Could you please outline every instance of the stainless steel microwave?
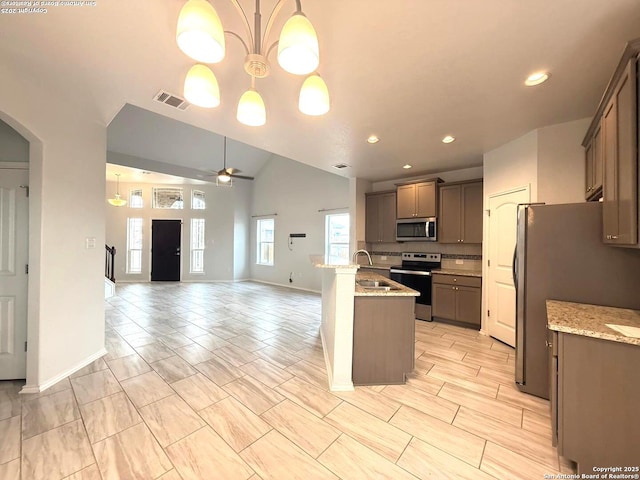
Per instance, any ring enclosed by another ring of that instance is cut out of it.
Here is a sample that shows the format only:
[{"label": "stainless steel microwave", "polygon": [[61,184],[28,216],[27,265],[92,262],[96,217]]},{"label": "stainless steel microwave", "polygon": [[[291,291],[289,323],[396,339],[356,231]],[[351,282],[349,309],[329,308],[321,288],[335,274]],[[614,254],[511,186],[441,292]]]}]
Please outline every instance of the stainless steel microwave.
[{"label": "stainless steel microwave", "polygon": [[431,241],[435,242],[437,239],[437,224],[436,217],[429,217],[427,218],[397,219],[396,223],[396,240],[400,242],[407,241]]}]

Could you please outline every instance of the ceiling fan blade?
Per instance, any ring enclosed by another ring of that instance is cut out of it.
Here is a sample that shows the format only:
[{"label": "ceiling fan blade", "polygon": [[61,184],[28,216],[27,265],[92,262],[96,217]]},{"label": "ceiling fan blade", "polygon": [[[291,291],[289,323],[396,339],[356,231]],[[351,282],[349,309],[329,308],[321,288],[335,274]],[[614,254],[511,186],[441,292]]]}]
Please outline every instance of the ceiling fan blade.
[{"label": "ceiling fan blade", "polygon": [[235,168],[230,167],[226,168],[227,173],[231,175],[232,175],[243,172],[241,170],[236,168]]},{"label": "ceiling fan blade", "polygon": [[229,175],[233,178],[249,180],[254,180],[254,178],[255,177],[232,174],[233,175]]}]

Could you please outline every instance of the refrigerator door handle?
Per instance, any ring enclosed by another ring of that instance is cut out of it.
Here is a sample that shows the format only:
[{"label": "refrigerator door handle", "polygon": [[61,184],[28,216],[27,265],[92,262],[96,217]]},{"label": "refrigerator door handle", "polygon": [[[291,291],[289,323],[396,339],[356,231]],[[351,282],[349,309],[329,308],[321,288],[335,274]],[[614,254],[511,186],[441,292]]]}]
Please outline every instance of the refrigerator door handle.
[{"label": "refrigerator door handle", "polygon": [[516,291],[516,293],[518,288],[517,283],[517,242],[514,248],[512,264],[512,273],[513,283]]},{"label": "refrigerator door handle", "polygon": [[518,205],[517,228],[517,237],[514,252],[513,274],[514,278],[514,285],[516,296],[516,320],[515,324],[516,344],[516,357],[515,380],[516,384],[521,385],[526,385],[525,365],[526,335],[525,329],[526,317],[525,311],[526,265],[526,237],[528,209],[530,204]]}]

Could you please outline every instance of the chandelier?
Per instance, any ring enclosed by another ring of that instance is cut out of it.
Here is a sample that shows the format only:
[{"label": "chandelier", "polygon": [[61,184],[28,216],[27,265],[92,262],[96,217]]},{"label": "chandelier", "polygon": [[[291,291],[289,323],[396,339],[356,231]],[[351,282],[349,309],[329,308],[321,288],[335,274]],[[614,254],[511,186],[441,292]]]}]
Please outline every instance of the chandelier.
[{"label": "chandelier", "polygon": [[179,47],[186,55],[200,63],[193,66],[187,74],[184,86],[184,97],[192,104],[207,108],[216,108],[220,103],[220,89],[214,73],[206,64],[217,63],[223,60],[225,55],[225,34],[241,41],[246,53],[243,70],[251,77],[250,88],[240,97],[237,109],[237,120],[246,125],[259,126],[266,124],[266,110],[264,102],[256,87],[256,80],[269,76],[270,67],[267,57],[277,45],[277,59],[280,66],[289,73],[306,76],[300,91],[298,108],[303,114],[315,116],[322,115],[329,111],[330,103],[327,86],[317,72],[319,61],[319,48],[316,33],[311,23],[303,13],[300,0],[295,0],[297,10],[286,22],[277,41],[267,47],[268,38],[274,22],[285,0],[279,0],[270,14],[263,37],[260,8],[260,0],[256,0],[253,32],[243,9],[237,0],[230,0],[242,18],[246,32],[246,39],[234,32],[224,30],[217,12],[208,0],[188,0],[180,11],[177,27],[176,40]]},{"label": "chandelier", "polygon": [[122,199],[119,193],[119,180],[120,174],[116,172],[115,176],[117,177],[117,187],[116,191],[115,198],[109,198],[107,202],[113,206],[119,207],[127,204],[127,200]]}]

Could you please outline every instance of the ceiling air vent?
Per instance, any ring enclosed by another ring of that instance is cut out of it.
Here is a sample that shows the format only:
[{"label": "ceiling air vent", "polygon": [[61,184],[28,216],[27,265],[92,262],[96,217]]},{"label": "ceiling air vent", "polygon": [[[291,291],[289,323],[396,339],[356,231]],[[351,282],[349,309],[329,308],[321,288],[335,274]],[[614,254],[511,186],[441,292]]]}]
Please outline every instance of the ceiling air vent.
[{"label": "ceiling air vent", "polygon": [[340,163],[332,165],[333,168],[339,169],[343,169],[348,167],[350,166],[344,163]]},{"label": "ceiling air vent", "polygon": [[161,90],[155,95],[154,100],[165,104],[180,110],[186,110],[190,104],[184,99],[177,96]]}]

